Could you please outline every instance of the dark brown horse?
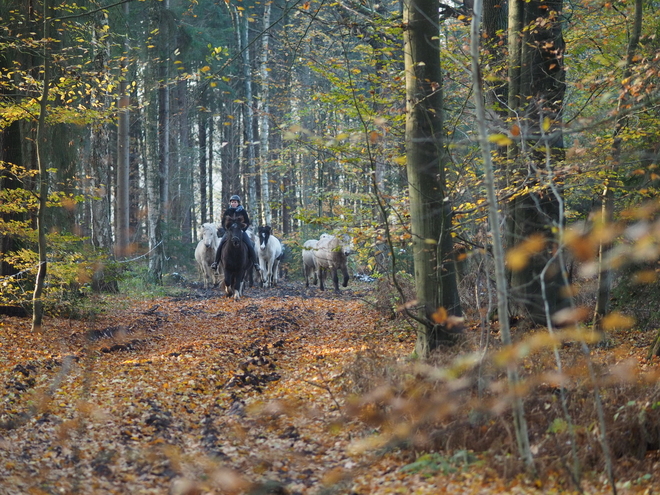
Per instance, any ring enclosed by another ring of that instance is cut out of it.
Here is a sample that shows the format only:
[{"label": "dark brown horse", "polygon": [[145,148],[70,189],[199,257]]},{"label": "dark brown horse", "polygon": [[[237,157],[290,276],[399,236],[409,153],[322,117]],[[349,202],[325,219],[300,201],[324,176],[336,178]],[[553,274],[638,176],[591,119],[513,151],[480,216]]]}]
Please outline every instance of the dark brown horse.
[{"label": "dark brown horse", "polygon": [[245,275],[250,266],[250,262],[248,254],[248,247],[243,241],[243,229],[245,226],[242,216],[227,218],[225,225],[226,233],[227,238],[222,247],[220,265],[224,273],[224,285],[227,296],[238,300],[242,295]]}]

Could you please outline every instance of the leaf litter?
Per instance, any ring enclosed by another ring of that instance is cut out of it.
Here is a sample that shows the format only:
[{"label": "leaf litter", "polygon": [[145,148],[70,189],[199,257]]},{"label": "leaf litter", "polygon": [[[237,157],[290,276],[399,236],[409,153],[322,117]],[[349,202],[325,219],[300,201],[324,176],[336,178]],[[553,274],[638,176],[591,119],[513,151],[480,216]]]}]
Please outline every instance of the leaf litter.
[{"label": "leaf litter", "polygon": [[[414,344],[415,336],[364,302],[357,291],[322,295],[308,291],[303,294],[272,297],[267,290],[237,301],[215,295],[123,302],[89,322],[53,318],[42,335],[31,334],[27,318],[0,319],[0,371],[4,385],[0,397],[0,494],[51,493],[237,494],[242,493],[304,494],[439,493],[557,493],[571,491],[562,472],[534,481],[494,469],[486,454],[457,448],[447,452],[418,450],[412,438],[442,434],[444,429],[411,420],[424,408],[412,401],[393,414],[402,400],[378,389],[389,373],[405,373]],[[602,480],[596,477],[582,485],[587,493],[609,493]],[[648,489],[653,479],[619,488],[619,493]],[[484,438],[502,422],[481,429]]]}]

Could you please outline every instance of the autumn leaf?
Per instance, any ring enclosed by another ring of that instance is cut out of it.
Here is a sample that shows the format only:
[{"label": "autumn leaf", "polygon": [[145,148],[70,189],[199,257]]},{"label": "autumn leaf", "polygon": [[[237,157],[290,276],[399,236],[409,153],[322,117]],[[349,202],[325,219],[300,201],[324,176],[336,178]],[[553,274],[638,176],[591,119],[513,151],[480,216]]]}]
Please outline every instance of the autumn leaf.
[{"label": "autumn leaf", "polygon": [[615,311],[607,315],[603,318],[601,322],[602,328],[606,331],[613,331],[619,329],[626,329],[632,327],[635,323],[635,319],[631,317]]},{"label": "autumn leaf", "polygon": [[507,146],[513,143],[513,141],[505,134],[492,134],[488,136],[488,141],[496,144],[499,146]]},{"label": "autumn leaf", "polygon": [[539,234],[536,234],[531,236],[510,250],[506,254],[506,261],[509,268],[514,271],[518,271],[524,269],[527,265],[531,256],[538,253],[544,249],[546,245],[546,240],[544,236]]}]

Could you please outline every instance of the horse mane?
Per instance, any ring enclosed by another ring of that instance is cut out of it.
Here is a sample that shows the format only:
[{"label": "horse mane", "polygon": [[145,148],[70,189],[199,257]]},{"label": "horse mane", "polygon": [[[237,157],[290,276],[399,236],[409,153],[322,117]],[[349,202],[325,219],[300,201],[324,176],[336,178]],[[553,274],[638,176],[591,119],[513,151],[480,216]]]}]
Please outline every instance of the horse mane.
[{"label": "horse mane", "polygon": [[233,223],[237,223],[241,226],[241,230],[245,224],[245,219],[243,215],[239,214],[238,215],[230,216],[226,216],[225,219],[225,227],[228,231]]}]

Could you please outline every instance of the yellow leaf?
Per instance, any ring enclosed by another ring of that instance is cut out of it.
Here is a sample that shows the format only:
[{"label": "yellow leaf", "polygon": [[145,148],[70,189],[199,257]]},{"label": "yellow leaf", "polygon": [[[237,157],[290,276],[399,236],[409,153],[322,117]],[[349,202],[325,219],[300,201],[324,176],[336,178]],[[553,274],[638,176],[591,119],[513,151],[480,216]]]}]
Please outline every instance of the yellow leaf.
[{"label": "yellow leaf", "polygon": [[549,117],[545,117],[543,121],[542,127],[544,132],[548,132],[550,130],[551,124],[551,120]]},{"label": "yellow leaf", "polygon": [[633,318],[622,314],[618,312],[613,312],[603,318],[602,323],[602,328],[607,331],[618,329],[624,329],[632,327],[636,321]]},{"label": "yellow leaf", "polygon": [[634,274],[633,279],[634,283],[641,284],[650,284],[656,282],[658,278],[657,273],[653,270],[643,270]]},{"label": "yellow leaf", "polygon": [[523,269],[527,265],[529,257],[543,249],[546,243],[545,238],[541,235],[533,235],[516,246],[507,252],[506,257],[508,268],[514,271],[518,271]]},{"label": "yellow leaf", "polygon": [[496,144],[499,146],[507,146],[513,143],[513,142],[509,137],[504,134],[499,133],[501,134],[493,134],[488,136],[488,141]]},{"label": "yellow leaf", "polygon": [[200,71],[203,73],[205,73],[211,70],[212,69],[208,66],[205,66],[200,69]]}]

